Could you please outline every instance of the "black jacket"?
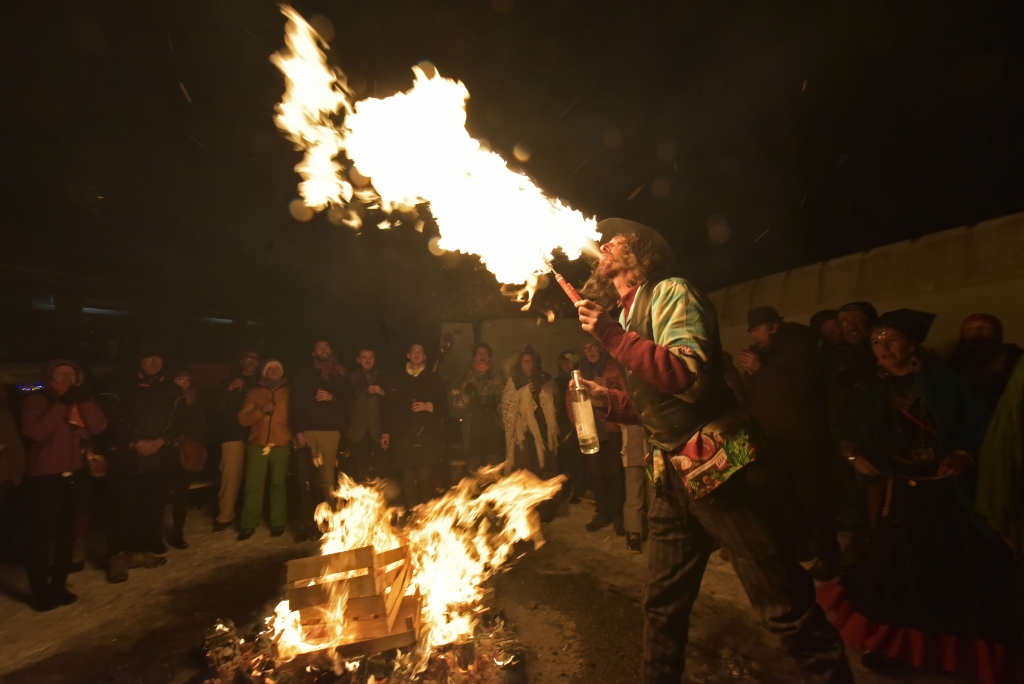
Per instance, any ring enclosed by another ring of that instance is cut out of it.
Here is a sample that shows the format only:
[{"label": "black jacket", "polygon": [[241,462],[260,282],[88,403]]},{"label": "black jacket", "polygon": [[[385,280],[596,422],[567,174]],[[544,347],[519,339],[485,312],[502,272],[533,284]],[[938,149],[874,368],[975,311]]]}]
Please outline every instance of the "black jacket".
[{"label": "black jacket", "polygon": [[[247,376],[237,372],[222,383],[217,392],[217,403],[216,410],[217,430],[216,439],[221,443],[233,441],[247,442],[249,435],[249,428],[239,425],[238,415],[249,392],[259,383],[260,377],[257,373]],[[237,379],[241,379],[243,383],[241,388],[228,392],[228,387]]]},{"label": "black jacket", "polygon": [[[293,433],[307,431],[330,431],[347,432],[349,422],[353,393],[352,386],[347,374],[336,373],[323,380],[319,370],[312,366],[307,366],[299,370],[291,380],[290,409],[291,428]],[[315,401],[316,393],[322,389],[333,395],[333,400],[325,402]]]},{"label": "black jacket", "polygon": [[[183,430],[182,417],[179,412],[178,398],[182,396],[180,388],[164,375],[148,378],[138,374],[120,386],[100,395],[109,418],[109,428],[119,456],[120,465],[132,471],[142,473],[153,472],[173,466],[177,457],[173,443]],[[140,440],[150,440],[160,438],[166,442],[161,450],[149,456],[139,454],[129,447]]]},{"label": "black jacket", "polygon": [[[385,400],[385,411],[382,432],[388,434],[399,461],[399,467],[422,467],[431,465],[441,458],[443,448],[443,419],[446,412],[446,393],[443,383],[437,374],[426,368],[417,376],[412,376],[405,369],[389,377]],[[412,412],[413,400],[423,402],[431,402],[434,408],[432,412]]]},{"label": "black jacket", "polygon": [[769,438],[792,439],[828,438],[827,393],[827,378],[824,360],[813,333],[807,326],[788,322],[782,324],[767,347],[758,350],[762,366],[749,378],[750,411]]}]

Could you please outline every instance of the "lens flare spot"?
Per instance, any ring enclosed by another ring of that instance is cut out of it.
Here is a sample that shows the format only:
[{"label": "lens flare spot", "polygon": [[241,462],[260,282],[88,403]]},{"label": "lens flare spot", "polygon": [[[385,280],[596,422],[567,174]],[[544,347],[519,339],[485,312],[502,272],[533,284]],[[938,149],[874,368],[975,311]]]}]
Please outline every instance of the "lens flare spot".
[{"label": "lens flare spot", "polygon": [[289,203],[289,211],[293,218],[302,222],[309,222],[313,217],[314,213],[312,209],[307,206],[302,199],[296,198]]},{"label": "lens flare spot", "polygon": [[516,159],[521,162],[528,162],[532,155],[532,151],[526,146],[520,143],[515,145],[513,149],[513,153]]},{"label": "lens flare spot", "polygon": [[440,237],[435,236],[428,241],[428,248],[431,254],[438,256],[445,254],[447,250],[444,249],[439,246]]}]

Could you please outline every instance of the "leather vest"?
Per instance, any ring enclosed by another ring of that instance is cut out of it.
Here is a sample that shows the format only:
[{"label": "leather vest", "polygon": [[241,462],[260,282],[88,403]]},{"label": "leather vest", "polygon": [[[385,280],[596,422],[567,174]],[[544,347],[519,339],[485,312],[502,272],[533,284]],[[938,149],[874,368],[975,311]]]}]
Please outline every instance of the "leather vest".
[{"label": "leather vest", "polygon": [[[708,357],[704,371],[707,375],[707,383],[696,402],[684,401],[675,395],[662,392],[628,369],[624,369],[628,390],[648,442],[670,454],[687,442],[703,426],[735,408],[735,397],[724,381],[721,347],[716,323],[707,351]],[[647,282],[638,292],[631,308],[631,317],[626,330],[653,342],[652,302],[654,289],[658,282]],[[706,315],[718,317],[710,303],[705,301]]]}]

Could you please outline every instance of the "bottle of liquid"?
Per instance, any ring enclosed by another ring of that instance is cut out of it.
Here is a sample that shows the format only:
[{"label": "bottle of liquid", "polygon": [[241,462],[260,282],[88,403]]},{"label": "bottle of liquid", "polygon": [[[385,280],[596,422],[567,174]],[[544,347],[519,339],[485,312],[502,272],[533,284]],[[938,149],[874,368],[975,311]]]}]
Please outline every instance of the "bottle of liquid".
[{"label": "bottle of liquid", "polygon": [[585,454],[593,454],[598,452],[600,448],[595,419],[591,401],[589,391],[581,382],[581,374],[580,370],[574,370],[571,375],[570,388],[576,427],[581,452]]}]

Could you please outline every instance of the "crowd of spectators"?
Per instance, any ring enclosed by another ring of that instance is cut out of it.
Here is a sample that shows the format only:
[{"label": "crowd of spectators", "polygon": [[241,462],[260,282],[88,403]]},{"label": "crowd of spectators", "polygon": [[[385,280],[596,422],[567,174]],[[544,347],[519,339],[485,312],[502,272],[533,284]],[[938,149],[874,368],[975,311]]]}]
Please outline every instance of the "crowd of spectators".
[{"label": "crowd of spectators", "polygon": [[[580,452],[570,386],[571,372],[610,388],[626,389],[622,370],[596,342],[559,354],[554,378],[528,344],[505,374],[486,343],[473,347],[470,369],[459,383],[445,384],[419,341],[408,346],[404,365],[389,373],[378,367],[375,349],[361,348],[349,367],[336,359],[328,341],[318,340],[306,361],[288,369],[280,360],[246,348],[219,387],[200,389],[187,368],[172,369],[159,347],[140,348],[130,373],[97,383],[73,360],[55,359],[44,365],[39,389],[0,403],[0,480],[21,484],[30,533],[24,555],[34,608],[43,612],[77,600],[66,586],[90,523],[85,504],[91,483],[102,481],[106,576],[111,583],[127,581],[131,570],[164,565],[169,547],[186,550],[185,522],[195,481],[210,480],[211,533],[233,530],[241,543],[257,534],[265,519],[272,537],[289,529],[297,542],[319,537],[314,510],[329,503],[341,472],[358,481],[389,480],[388,497],[410,508],[436,497],[454,478],[483,466],[530,470],[541,477],[567,476],[562,493],[540,511],[547,520],[590,497],[596,513],[584,528],[591,533],[611,526],[630,551],[642,553],[646,531],[645,505],[651,495],[643,430],[595,417],[600,448],[588,456]],[[864,617],[865,623],[1007,643],[1019,623],[1014,558],[1024,533],[1019,483],[1024,373],[1021,348],[1003,341],[999,319],[977,314],[963,321],[960,341],[948,362],[924,346],[933,316],[908,309],[881,315],[866,301],[815,314],[809,327],[787,321],[772,307],[757,307],[747,314],[752,346],[724,359],[726,383],[758,435],[761,485],[772,504],[784,548],[809,565],[811,575],[826,586],[822,601]],[[841,551],[840,530],[851,540]]]}]

